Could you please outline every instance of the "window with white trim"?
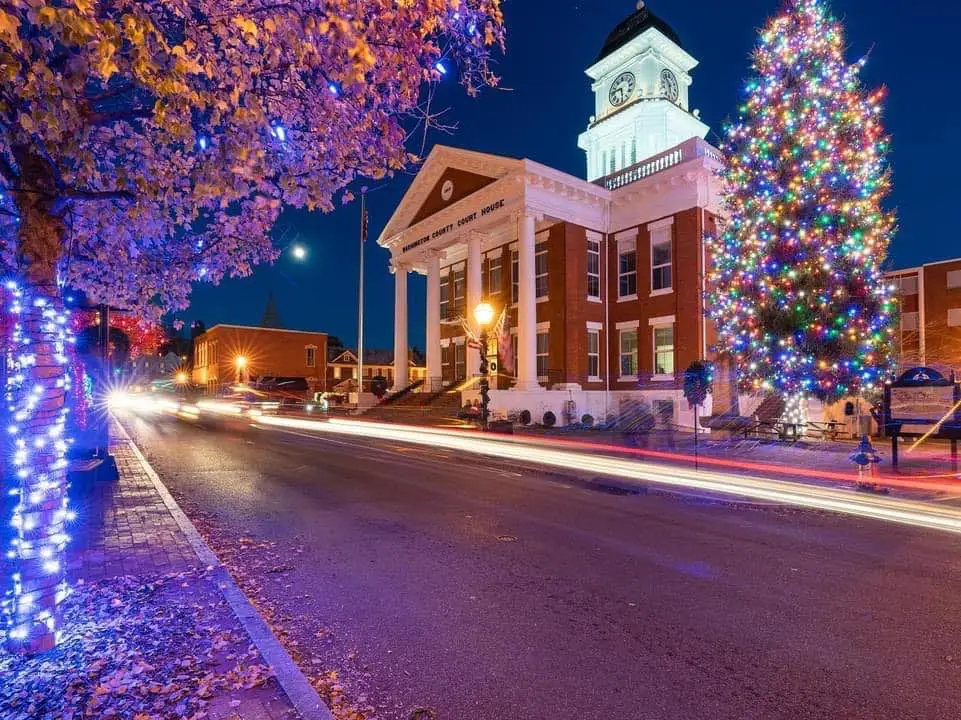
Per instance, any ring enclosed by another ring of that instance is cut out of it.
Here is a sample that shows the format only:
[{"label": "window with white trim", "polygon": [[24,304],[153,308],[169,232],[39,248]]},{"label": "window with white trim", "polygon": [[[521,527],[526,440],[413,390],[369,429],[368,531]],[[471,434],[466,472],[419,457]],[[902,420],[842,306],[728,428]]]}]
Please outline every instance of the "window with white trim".
[{"label": "window with white trim", "polygon": [[454,352],[452,347],[450,345],[441,347],[442,373],[442,378],[453,380],[452,370],[453,356]]},{"label": "window with white trim", "polygon": [[513,304],[517,304],[519,299],[519,254],[518,250],[514,249],[511,252],[511,301]]},{"label": "window with white trim", "polygon": [[901,331],[917,331],[919,324],[919,312],[904,312],[901,316]]},{"label": "window with white trim", "polygon": [[620,366],[620,376],[623,378],[636,378],[638,374],[638,332],[635,327],[634,329],[629,329],[621,330],[619,334]]},{"label": "window with white trim", "polygon": [[961,270],[955,270],[947,273],[947,289],[954,289],[961,288]]},{"label": "window with white trim", "polygon": [[549,370],[549,353],[550,349],[549,330],[537,331],[536,340],[536,360],[537,376],[540,378],[547,378]]},{"label": "window with white trim", "polygon": [[466,343],[459,343],[454,345],[455,357],[455,380],[466,379]]},{"label": "window with white trim", "polygon": [[316,368],[316,357],[317,347],[310,345],[305,347],[305,364],[307,368]]},{"label": "window with white trim", "polygon": [[466,306],[466,263],[461,263],[453,269],[453,305],[451,309],[454,318],[463,317]]},{"label": "window with white trim", "polygon": [[535,247],[535,287],[536,291],[535,295],[538,299],[548,297],[549,293],[548,242],[540,242]]},{"label": "window with white trim", "polygon": [[637,253],[635,248],[624,250],[619,253],[618,264],[619,285],[618,286],[618,298],[625,298],[637,296]]},{"label": "window with white trim", "polygon": [[664,291],[672,289],[672,241],[670,228],[652,233],[651,252],[652,278],[652,292]]},{"label": "window with white trim", "polygon": [[442,321],[450,318],[450,278],[449,271],[444,271],[441,275],[439,285],[440,293],[440,318]]},{"label": "window with white trim", "polygon": [[587,239],[587,295],[589,299],[600,300],[600,242],[597,240]]},{"label": "window with white trim", "polygon": [[499,295],[502,291],[502,255],[489,257],[488,264],[488,295]]},{"label": "window with white trim", "polygon": [[514,331],[511,335],[511,368],[512,374],[516,377],[518,373],[518,334]]},{"label": "window with white trim", "polygon": [[961,308],[954,308],[948,310],[947,317],[947,323],[949,327],[961,327]]},{"label": "window with white trim", "polygon": [[653,328],[654,338],[654,375],[673,375],[675,367],[674,329],[673,324],[669,326],[657,327]]},{"label": "window with white trim", "polygon": [[587,340],[587,353],[588,375],[589,379],[600,379],[600,329],[588,329]]},{"label": "window with white trim", "polygon": [[901,295],[905,296],[916,295],[919,293],[919,283],[917,275],[912,275],[908,276],[902,276],[898,279],[898,283]]}]

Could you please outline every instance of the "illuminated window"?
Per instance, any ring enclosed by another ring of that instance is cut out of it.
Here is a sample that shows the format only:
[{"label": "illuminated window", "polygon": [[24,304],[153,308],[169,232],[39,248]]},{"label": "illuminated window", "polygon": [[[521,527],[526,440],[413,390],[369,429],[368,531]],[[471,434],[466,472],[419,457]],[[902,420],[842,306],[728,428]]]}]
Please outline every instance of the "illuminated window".
[{"label": "illuminated window", "polygon": [[306,367],[311,368],[316,368],[316,353],[317,349],[316,346],[305,346],[305,363]]},{"label": "illuminated window", "polygon": [[638,374],[638,336],[637,329],[621,330],[619,339],[620,347],[620,374],[622,378],[636,378]]},{"label": "illuminated window", "polygon": [[652,292],[672,290],[672,241],[670,235],[670,228],[663,232],[659,232],[652,236],[651,254],[652,262]]},{"label": "illuminated window", "polygon": [[599,370],[600,364],[600,329],[588,329],[588,337],[587,358],[588,362],[588,375],[590,379],[600,379],[600,374]]},{"label": "illuminated window", "polygon": [[654,353],[655,375],[674,375],[674,330],[673,325],[664,327],[654,327]]}]

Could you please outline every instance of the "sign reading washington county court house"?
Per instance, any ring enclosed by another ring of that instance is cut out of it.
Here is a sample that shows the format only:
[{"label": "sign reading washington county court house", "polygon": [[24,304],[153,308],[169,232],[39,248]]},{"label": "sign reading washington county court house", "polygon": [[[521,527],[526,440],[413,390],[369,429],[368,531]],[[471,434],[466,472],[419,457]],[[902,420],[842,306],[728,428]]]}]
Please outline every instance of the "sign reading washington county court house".
[{"label": "sign reading washington county court house", "polygon": [[496,201],[460,218],[456,221],[438,228],[431,233],[422,237],[403,247],[402,252],[406,253],[431,241],[471,224],[479,218],[484,218],[501,209],[505,206],[506,199],[502,198]]}]

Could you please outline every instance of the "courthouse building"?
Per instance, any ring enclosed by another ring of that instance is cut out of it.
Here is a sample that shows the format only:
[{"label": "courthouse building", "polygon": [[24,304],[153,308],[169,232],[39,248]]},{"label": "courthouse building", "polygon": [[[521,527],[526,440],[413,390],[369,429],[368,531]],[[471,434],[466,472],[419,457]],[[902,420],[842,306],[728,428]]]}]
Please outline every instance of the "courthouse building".
[{"label": "courthouse building", "polygon": [[495,412],[529,410],[537,421],[549,409],[561,420],[589,413],[600,419],[644,398],[658,413],[688,427],[693,420],[681,393],[680,375],[693,360],[707,358],[713,338],[702,308],[705,267],[704,235],[716,232],[720,204],[721,153],[703,139],[708,129],[691,106],[692,71],[697,64],[668,25],[642,4],[610,33],[595,62],[586,70],[597,100],[586,130],[576,141],[585,154],[585,178],[575,177],[536,162],[438,146],[430,154],[380,238],[379,244],[390,251],[395,281],[395,377],[407,377],[407,276],[413,271],[427,276],[427,388],[464,384],[466,393],[479,372],[480,354],[469,342],[474,306],[485,300],[507,314],[504,332],[493,339],[487,354],[502,363],[491,402]]}]

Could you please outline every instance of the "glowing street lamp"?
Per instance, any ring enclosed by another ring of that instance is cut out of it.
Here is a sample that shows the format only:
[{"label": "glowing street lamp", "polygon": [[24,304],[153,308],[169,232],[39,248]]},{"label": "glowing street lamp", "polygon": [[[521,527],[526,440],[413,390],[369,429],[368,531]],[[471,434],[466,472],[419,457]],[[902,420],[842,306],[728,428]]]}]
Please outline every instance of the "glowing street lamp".
[{"label": "glowing street lamp", "polygon": [[307,251],[305,247],[301,245],[294,245],[291,251],[294,259],[300,261],[304,260],[307,255]]},{"label": "glowing street lamp", "polygon": [[244,382],[244,377],[248,362],[247,357],[240,355],[236,357],[234,362],[237,369],[237,382],[240,383]]},{"label": "glowing street lamp", "polygon": [[176,372],[175,380],[178,385],[185,385],[188,380],[187,373],[183,371]]},{"label": "glowing street lamp", "polygon": [[474,308],[474,318],[480,330],[479,339],[480,365],[481,378],[479,383],[481,400],[481,413],[482,429],[487,430],[489,425],[489,382],[488,378],[489,368],[487,356],[489,341],[488,330],[494,318],[494,309],[488,302],[482,302]]},{"label": "glowing street lamp", "polygon": [[475,306],[474,315],[475,319],[479,327],[484,331],[492,323],[494,315],[494,309],[489,303],[483,302]]}]

